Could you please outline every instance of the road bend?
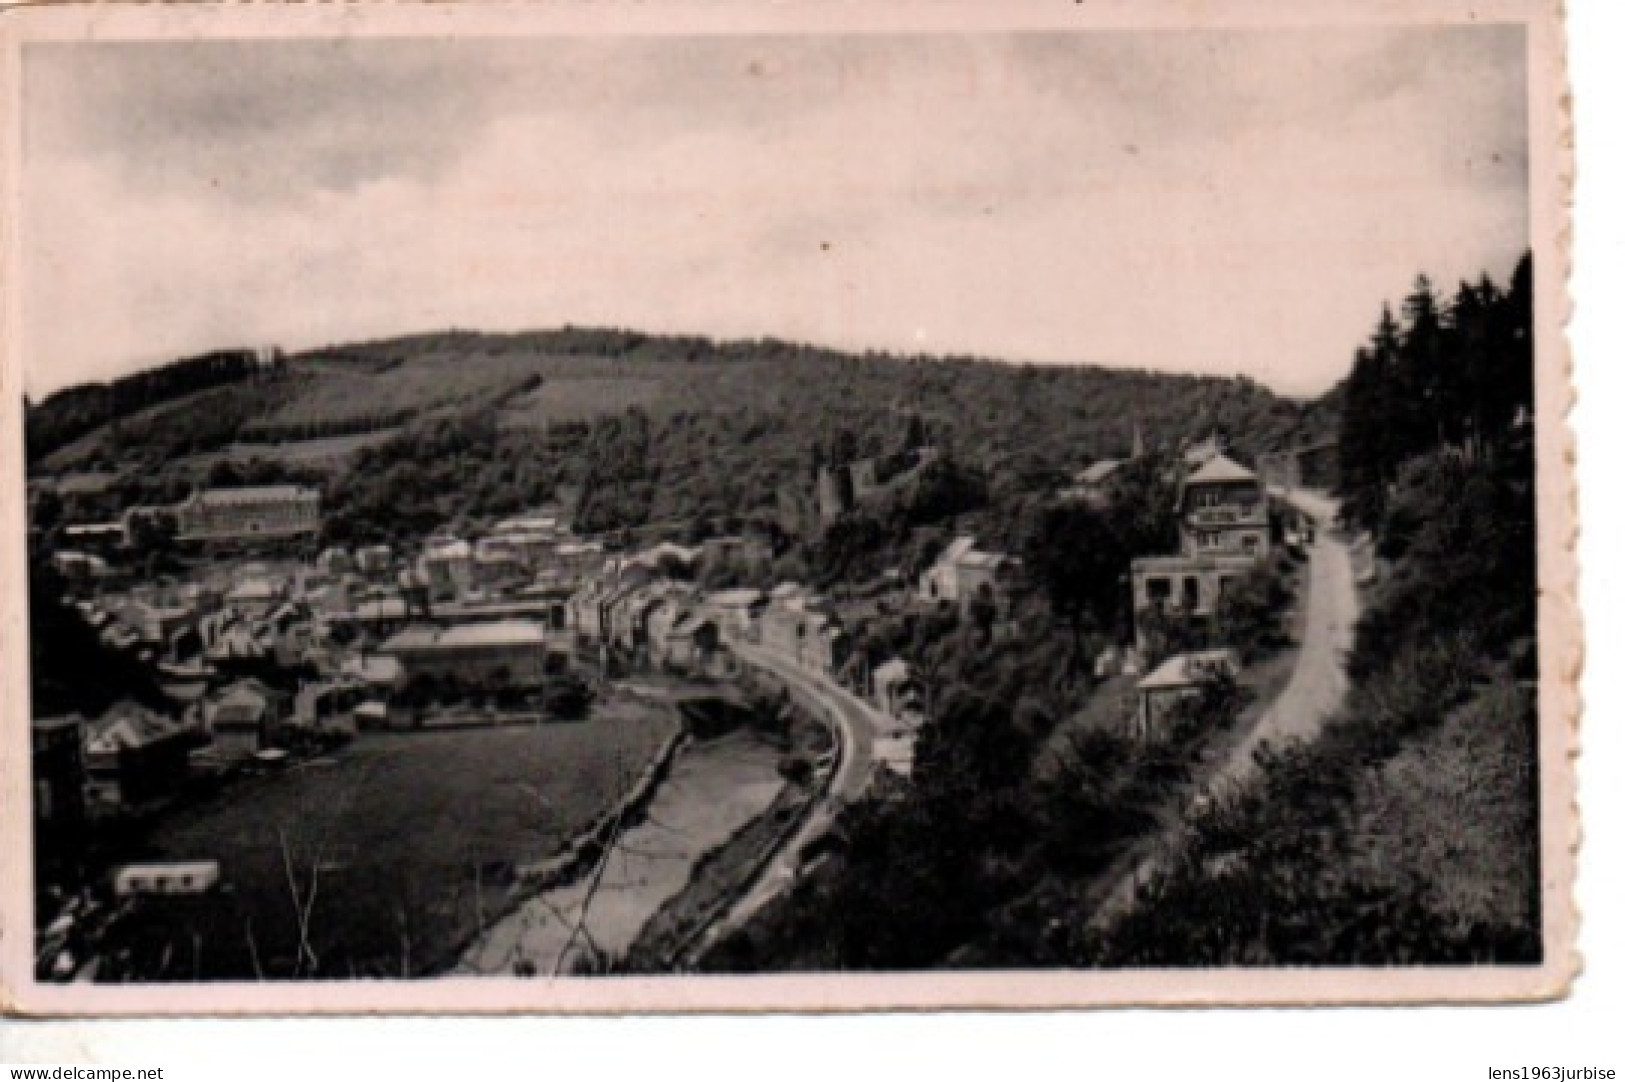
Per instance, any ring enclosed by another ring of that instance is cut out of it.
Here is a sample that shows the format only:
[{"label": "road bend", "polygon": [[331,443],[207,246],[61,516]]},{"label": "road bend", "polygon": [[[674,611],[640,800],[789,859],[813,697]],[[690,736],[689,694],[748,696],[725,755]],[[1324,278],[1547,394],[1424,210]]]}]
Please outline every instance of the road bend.
[{"label": "road bend", "polygon": [[1217,797],[1242,787],[1257,768],[1255,752],[1266,744],[1274,746],[1314,738],[1341,703],[1347,687],[1345,667],[1359,610],[1351,558],[1346,542],[1334,534],[1337,502],[1315,493],[1295,489],[1286,498],[1317,521],[1316,540],[1311,549],[1303,640],[1293,673],[1276,700],[1195,793],[1185,812],[1163,833],[1133,851],[1090,919],[1092,927],[1107,927],[1132,908],[1139,889],[1181,854],[1190,841],[1188,824],[1192,814]]},{"label": "road bend", "polygon": [[703,955],[708,948],[735,931],[793,882],[803,850],[830,830],[842,809],[863,796],[874,774],[874,747],[877,734],[887,726],[885,716],[825,675],[805,670],[791,659],[762,647],[732,640],[729,646],[741,661],[778,679],[804,708],[817,712],[831,723],[837,744],[835,770],[825,793],[796,831],[780,845],[739,898],[714,922],[687,953],[692,957]]}]

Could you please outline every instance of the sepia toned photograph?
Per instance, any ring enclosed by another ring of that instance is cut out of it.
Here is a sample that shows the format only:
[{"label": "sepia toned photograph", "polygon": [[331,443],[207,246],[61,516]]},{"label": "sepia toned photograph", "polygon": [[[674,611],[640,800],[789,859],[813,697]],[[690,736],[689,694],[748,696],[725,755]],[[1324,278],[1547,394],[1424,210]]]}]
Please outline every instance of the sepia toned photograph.
[{"label": "sepia toned photograph", "polygon": [[610,20],[602,9],[152,10],[40,10],[6,28],[5,508],[2,1001],[28,1014],[774,1009],[1536,999],[1561,995],[1571,976],[1576,630],[1563,316],[1561,40],[1549,3],[1399,6],[1179,6],[901,5],[864,14],[707,4]]}]

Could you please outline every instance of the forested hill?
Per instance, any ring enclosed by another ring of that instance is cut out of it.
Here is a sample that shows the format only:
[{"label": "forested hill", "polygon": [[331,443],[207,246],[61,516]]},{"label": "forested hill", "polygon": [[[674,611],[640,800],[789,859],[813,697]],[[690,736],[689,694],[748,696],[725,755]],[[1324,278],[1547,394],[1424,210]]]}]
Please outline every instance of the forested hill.
[{"label": "forested hill", "polygon": [[590,529],[769,515],[782,488],[809,484],[814,457],[885,455],[909,429],[1001,491],[1043,491],[1098,457],[1127,455],[1138,431],[1147,450],[1169,449],[1217,430],[1228,435],[1241,456],[1326,438],[1335,428],[1327,413],[1274,394],[1254,381],[1084,366],[1023,365],[971,358],[853,354],[772,340],[722,342],[612,330],[567,329],[502,335],[455,331],[325,348],[287,357],[275,380],[225,387],[107,426],[47,460],[51,470],[122,469],[142,491],[126,498],[170,498],[201,477],[271,480],[282,473],[324,483],[337,535],[430,527],[459,517],[506,513],[547,501],[562,488],[584,494]]},{"label": "forested hill", "polygon": [[1532,963],[1542,959],[1539,813],[1536,476],[1533,440],[1533,266],[1527,255],[1504,286],[1484,278],[1442,299],[1425,277],[1418,280],[1397,315],[1384,308],[1347,384],[1340,445],[1345,515],[1374,537],[1377,561],[1348,664],[1351,686],[1342,711],[1313,743],[1275,749],[1257,783],[1198,822],[1190,858],[1147,890],[1141,908],[1105,939],[1074,945],[1071,964],[1136,965]]},{"label": "forested hill", "polygon": [[207,389],[254,378],[273,371],[280,365],[280,356],[262,357],[249,350],[224,350],[176,361],[105,383],[82,384],[57,391],[36,404],[26,403],[27,452],[30,462],[100,427],[144,410]]}]

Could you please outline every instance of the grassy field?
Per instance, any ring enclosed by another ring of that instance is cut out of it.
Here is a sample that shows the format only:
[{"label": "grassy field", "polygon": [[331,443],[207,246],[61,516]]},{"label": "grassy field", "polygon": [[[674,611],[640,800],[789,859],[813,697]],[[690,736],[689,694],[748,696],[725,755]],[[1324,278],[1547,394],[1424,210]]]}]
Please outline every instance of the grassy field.
[{"label": "grassy field", "polygon": [[670,391],[661,379],[624,376],[552,376],[540,387],[513,400],[503,411],[504,423],[515,426],[543,426],[554,421],[588,419],[607,412],[618,412],[634,406],[648,409],[657,405]]},{"label": "grassy field", "polygon": [[[300,976],[399,975],[435,968],[501,904],[514,864],[548,857],[617,798],[676,724],[666,709],[612,699],[584,723],[473,731],[364,736],[335,756],[237,786],[208,804],[176,813],[150,833],[147,856],[166,859],[219,858],[228,890],[201,907],[154,906],[130,932],[142,975],[215,979]],[[308,904],[311,954],[300,957],[295,894]]]},{"label": "grassy field", "polygon": [[301,367],[302,374],[310,377],[306,389],[286,405],[261,418],[257,423],[272,428],[410,413],[415,415],[438,407],[501,393],[539,370],[539,358],[472,351],[465,354],[439,350],[390,367],[317,364]]},{"label": "grassy field", "polygon": [[488,348],[448,346],[413,353],[406,361],[390,366],[301,362],[308,387],[295,399],[257,422],[270,427],[329,422],[410,413],[414,416],[515,389],[527,378],[540,376],[544,384],[504,403],[502,417],[509,426],[542,426],[557,420],[580,420],[637,406],[653,412],[700,409],[714,405],[718,393],[726,398],[784,406],[763,388],[758,365],[736,362],[650,363],[622,357],[561,356],[526,347],[500,348],[494,344]]},{"label": "grassy field", "polygon": [[176,462],[176,468],[204,475],[217,461],[243,463],[256,459],[280,462],[290,466],[327,470],[338,470],[344,467],[352,455],[360,449],[384,443],[399,434],[399,428],[389,428],[374,432],[301,440],[289,440],[263,443],[239,442],[221,450],[192,455]]}]

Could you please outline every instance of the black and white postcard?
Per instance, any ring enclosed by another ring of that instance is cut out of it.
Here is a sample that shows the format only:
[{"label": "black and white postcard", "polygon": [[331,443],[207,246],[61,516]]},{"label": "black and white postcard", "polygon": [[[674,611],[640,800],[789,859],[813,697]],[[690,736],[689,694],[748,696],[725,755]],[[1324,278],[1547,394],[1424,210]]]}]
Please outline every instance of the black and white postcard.
[{"label": "black and white postcard", "polygon": [[778,1010],[1511,1000],[1561,996],[1572,976],[1577,628],[1564,336],[1568,157],[1559,12],[1549,1],[677,4],[50,5],[0,23],[5,94],[1,685],[0,1002],[30,1014]]}]

